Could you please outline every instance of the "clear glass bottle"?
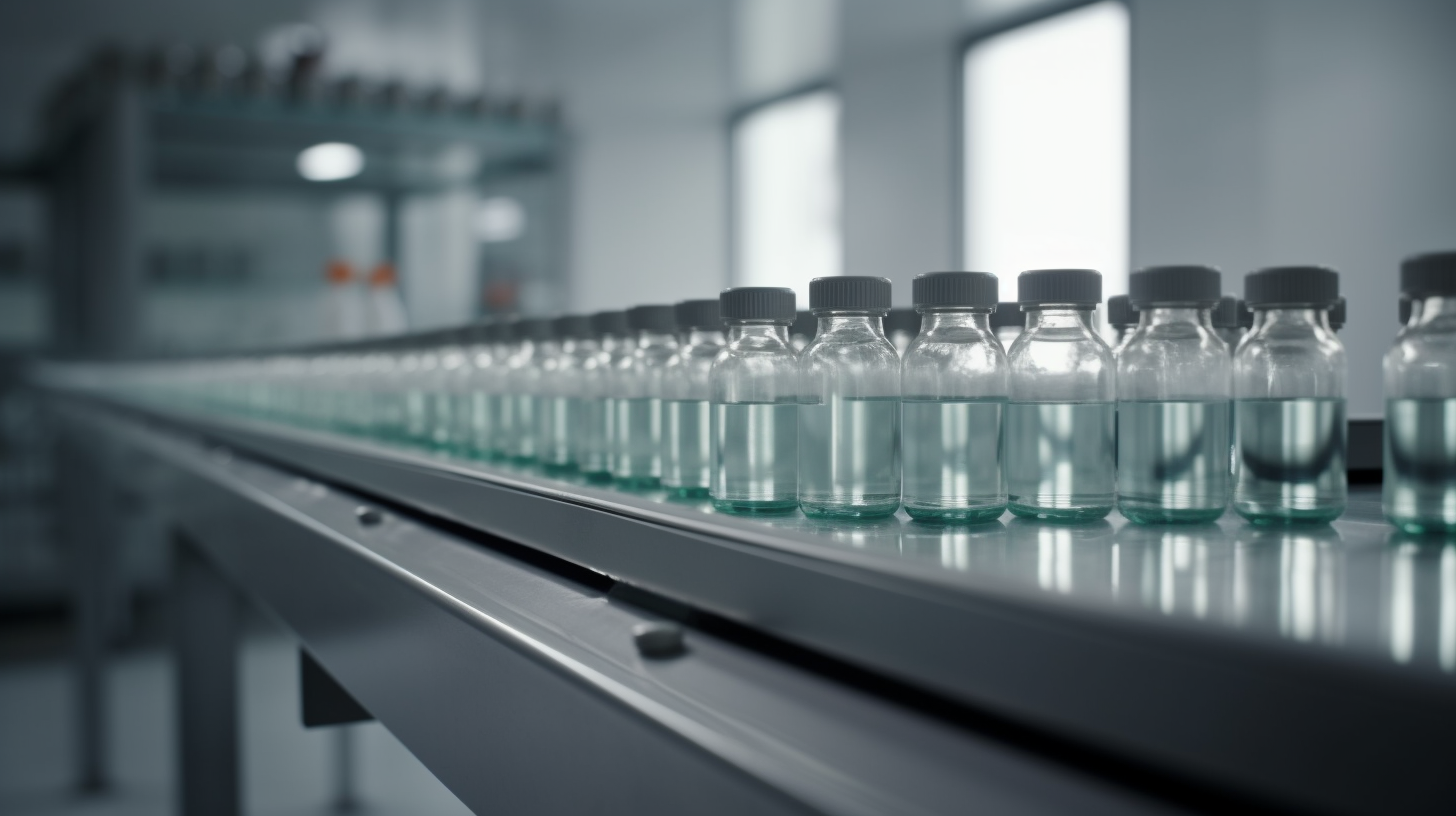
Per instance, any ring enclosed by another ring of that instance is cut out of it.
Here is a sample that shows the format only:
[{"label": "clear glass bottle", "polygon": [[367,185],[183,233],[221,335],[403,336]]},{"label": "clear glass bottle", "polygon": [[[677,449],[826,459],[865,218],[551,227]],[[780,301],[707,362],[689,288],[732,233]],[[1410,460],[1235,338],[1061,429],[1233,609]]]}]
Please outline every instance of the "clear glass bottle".
[{"label": "clear glass bottle", "polygon": [[1133,308],[1128,295],[1115,295],[1107,299],[1106,308],[1107,323],[1112,332],[1113,339],[1110,344],[1115,355],[1120,351],[1137,327],[1139,320],[1137,311]]},{"label": "clear glass bottle", "polygon": [[1386,402],[1383,495],[1384,512],[1391,523],[1409,533],[1456,532],[1456,251],[1415,256],[1402,262],[1401,286],[1406,322],[1383,361]]},{"label": "clear glass bottle", "polygon": [[1347,487],[1345,453],[1347,431],[1345,406],[1346,358],[1344,348],[1328,324],[1328,312],[1338,299],[1338,273],[1322,267],[1275,267],[1251,273],[1245,279],[1245,301],[1256,314],[1253,329],[1241,344],[1234,358],[1234,383],[1236,440],[1234,509],[1253,523],[1327,522],[1341,515],[1346,505]]},{"label": "clear glass bottle", "polygon": [[662,396],[663,376],[667,362],[677,350],[675,308],[670,305],[636,306],[627,310],[628,324],[635,334],[636,346],[624,364],[613,371],[612,384],[615,396],[612,476],[620,484],[628,488],[653,489],[660,485],[662,470]]},{"label": "clear glass bottle", "polygon": [[662,486],[674,495],[684,498],[703,498],[709,495],[711,473],[710,426],[711,371],[713,363],[726,344],[718,299],[685,301],[676,305],[676,318],[683,343],[667,364],[663,379],[663,409]]},{"label": "clear glass bottle", "polygon": [[485,457],[494,460],[509,458],[513,439],[517,436],[516,402],[512,386],[512,361],[519,349],[519,342],[516,320],[501,318],[491,324],[488,330],[492,362],[491,368],[481,384],[486,396],[486,403],[489,419],[484,445]]},{"label": "clear glass bottle", "polygon": [[1166,266],[1139,270],[1130,276],[1130,299],[1139,316],[1139,324],[1117,354],[1118,425],[1117,476],[1118,508],[1127,519],[1139,523],[1200,523],[1215,520],[1226,510],[1230,492],[1231,363],[1227,347],[1212,325],[1211,309],[1220,302],[1221,274],[1213,268],[1194,266]]},{"label": "clear glass bottle", "polygon": [[1238,299],[1231,296],[1223,296],[1211,312],[1211,322],[1215,332],[1227,347],[1228,354],[1232,357],[1242,336],[1239,321],[1239,312],[1242,306]]},{"label": "clear glass bottle", "polygon": [[583,360],[596,352],[596,341],[589,317],[582,315],[567,315],[554,320],[555,353],[543,363],[542,401],[538,408],[538,463],[549,472],[569,472],[577,469],[577,436],[582,416]]},{"label": "clear glass bottle", "polygon": [[455,414],[459,403],[457,394],[467,365],[465,338],[461,329],[451,329],[437,334],[439,363],[432,377],[435,384],[430,389],[430,448],[440,452],[453,453],[456,449],[456,441],[459,429]]},{"label": "clear glass bottle", "polygon": [[819,323],[816,336],[800,355],[799,420],[799,504],[806,516],[830,518],[874,518],[893,514],[900,505],[901,473],[900,446],[899,361],[893,346],[883,333],[882,320],[890,308],[891,284],[888,279],[864,276],[814,278],[810,285],[810,305]]},{"label": "clear glass bottle", "polygon": [[990,316],[989,323],[1003,349],[1009,349],[1011,345],[1024,329],[1025,319],[1018,302],[999,302],[995,310]]},{"label": "clear glass bottle", "polygon": [[511,408],[511,426],[506,440],[506,456],[515,464],[529,464],[536,460],[538,452],[540,407],[539,400],[543,386],[545,346],[552,343],[554,329],[550,318],[528,318],[515,322],[516,344],[508,364],[507,378]]},{"label": "clear glass bottle", "polygon": [[625,365],[636,345],[631,338],[624,310],[594,313],[591,318],[593,330],[598,338],[596,352],[582,360],[582,388],[581,417],[576,436],[578,468],[587,478],[596,481],[610,480],[614,432],[615,402],[612,398],[611,379],[615,367]]},{"label": "clear glass bottle", "polygon": [[718,301],[727,330],[726,346],[711,366],[710,458],[712,465],[710,492],[715,508],[724,512],[749,514],[790,512],[798,507],[798,395],[799,359],[792,346],[788,328],[795,322],[795,292],[788,288],[744,287],[725,290]]},{"label": "clear glass bottle", "polygon": [[1006,406],[1008,370],[1006,354],[992,331],[989,318],[997,306],[998,284],[996,276],[980,272],[941,272],[918,275],[913,281],[913,300],[922,318],[919,333],[909,345],[901,361],[903,504],[908,515],[923,522],[970,523],[993,521],[1002,515],[1007,505],[1007,490],[1003,465],[1003,414]]},{"label": "clear glass bottle", "polygon": [[1115,363],[1112,350],[1093,327],[1093,312],[1101,301],[1101,274],[1085,269],[1048,269],[1023,272],[1018,279],[1019,297],[1027,319],[1026,328],[1007,353],[1010,368],[1009,397],[1005,427],[1009,509],[1018,516],[1072,522],[1101,519],[1113,509],[1115,489]]},{"label": "clear glass bottle", "polygon": [[453,416],[455,428],[452,434],[452,451],[457,457],[486,460],[490,454],[489,444],[494,416],[490,399],[491,380],[497,372],[491,333],[493,328],[492,324],[478,323],[462,329],[460,339],[463,361],[452,382],[451,390],[455,405]]}]

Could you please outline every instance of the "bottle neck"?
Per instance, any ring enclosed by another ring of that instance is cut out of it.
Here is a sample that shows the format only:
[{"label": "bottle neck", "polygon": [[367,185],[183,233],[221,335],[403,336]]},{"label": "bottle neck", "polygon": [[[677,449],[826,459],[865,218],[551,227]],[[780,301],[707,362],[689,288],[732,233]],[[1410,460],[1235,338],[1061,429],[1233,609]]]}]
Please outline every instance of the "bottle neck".
[{"label": "bottle neck", "polygon": [[1438,319],[1456,316],[1456,297],[1438,296],[1429,296],[1412,301],[1411,317],[1409,325],[1422,325]]},{"label": "bottle neck", "polygon": [[833,311],[816,313],[818,325],[815,340],[834,334],[851,335],[861,335],[870,333],[884,339],[883,320],[884,312],[865,312]]},{"label": "bottle neck", "polygon": [[1055,305],[1047,306],[1033,307],[1025,309],[1026,319],[1025,331],[1029,332],[1041,329],[1059,329],[1078,328],[1092,330],[1092,307]]},{"label": "bottle neck", "polygon": [[1189,306],[1166,306],[1156,305],[1140,310],[1138,327],[1143,328],[1173,324],[1196,324],[1211,330],[1211,307]]},{"label": "bottle neck", "polygon": [[1328,331],[1332,331],[1328,321],[1329,312],[1327,307],[1322,307],[1296,305],[1255,309],[1255,331],[1263,332],[1278,328],[1318,327]]},{"label": "bottle neck", "polygon": [[974,310],[956,309],[954,310],[926,310],[922,312],[921,335],[947,329],[974,329],[990,333],[990,310]]},{"label": "bottle neck", "polygon": [[728,324],[726,342],[730,344],[747,339],[776,340],[786,346],[790,344],[789,329],[787,325],[765,322],[733,322]]},{"label": "bottle neck", "polygon": [[642,349],[650,347],[673,346],[677,345],[676,337],[672,333],[649,330],[642,330],[636,336],[636,348]]},{"label": "bottle neck", "polygon": [[688,331],[685,341],[685,345],[697,346],[702,345],[723,345],[725,341],[725,333],[720,330],[693,328]]}]

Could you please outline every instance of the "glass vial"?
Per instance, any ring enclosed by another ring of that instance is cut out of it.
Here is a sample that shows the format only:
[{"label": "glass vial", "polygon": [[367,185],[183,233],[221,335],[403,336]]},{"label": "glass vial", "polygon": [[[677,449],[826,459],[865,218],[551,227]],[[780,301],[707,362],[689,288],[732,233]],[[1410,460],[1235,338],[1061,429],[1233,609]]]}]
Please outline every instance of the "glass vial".
[{"label": "glass vial", "polygon": [[495,412],[491,399],[499,372],[496,359],[496,324],[479,323],[466,330],[464,342],[464,363],[459,372],[454,390],[456,403],[455,417],[454,452],[461,457],[483,460],[490,458]]},{"label": "glass vial", "polygon": [[483,378],[481,386],[485,394],[485,404],[489,415],[483,447],[485,456],[490,459],[503,459],[509,457],[511,441],[516,433],[515,404],[514,394],[511,390],[511,362],[518,347],[516,321],[502,319],[491,324],[486,331],[490,343],[492,363],[489,373]]},{"label": "glass vial", "polygon": [[1345,508],[1347,492],[1345,452],[1347,432],[1345,398],[1346,352],[1328,323],[1328,311],[1338,300],[1338,275],[1334,270],[1313,266],[1268,268],[1245,276],[1245,301],[1255,313],[1254,328],[1242,342],[1234,358],[1234,384],[1236,440],[1234,510],[1254,523],[1327,522],[1339,516]]},{"label": "glass vial", "polygon": [[663,410],[662,484],[671,494],[685,498],[706,498],[709,494],[711,473],[710,426],[711,373],[713,363],[726,344],[718,299],[685,301],[675,306],[676,318],[683,343],[667,364],[663,379]]},{"label": "glass vial", "polygon": [[1115,367],[1113,351],[1092,326],[1093,312],[1101,302],[1101,274],[1091,269],[1048,269],[1023,272],[1018,279],[1020,303],[1026,315],[1026,328],[1009,349],[1009,399],[1005,427],[1009,509],[1018,516],[1068,522],[1103,519],[1113,508],[1115,484]]},{"label": "glass vial", "polygon": [[1138,325],[1117,354],[1118,424],[1117,478],[1118,508],[1130,521],[1141,523],[1200,523],[1215,520],[1226,510],[1230,492],[1231,362],[1227,348],[1213,326],[1211,311],[1220,301],[1221,274],[1213,268],[1194,266],[1166,266],[1135,271],[1130,277],[1130,300],[1139,317]]},{"label": "glass vial", "polygon": [[605,311],[591,315],[592,328],[598,339],[596,352],[583,358],[581,377],[581,420],[576,430],[576,457],[580,472],[590,480],[605,481],[611,478],[611,441],[613,437],[615,401],[612,397],[611,382],[614,366],[626,366],[634,348],[624,311]]},{"label": "glass vial", "polygon": [[744,287],[722,291],[719,302],[721,316],[727,328],[726,345],[711,366],[710,458],[712,467],[710,493],[716,510],[745,514],[790,512],[798,507],[798,357],[791,344],[789,328],[795,321],[795,292],[788,288]]},{"label": "glass vial", "polygon": [[553,324],[556,337],[556,354],[544,361],[542,402],[538,407],[539,420],[542,425],[538,443],[538,463],[549,472],[569,472],[577,469],[575,437],[580,426],[583,356],[591,353],[595,344],[590,318],[581,314],[557,317]]},{"label": "glass vial", "polygon": [[662,443],[662,380],[667,362],[677,350],[675,308],[670,305],[636,306],[627,310],[628,323],[636,338],[636,345],[622,366],[613,372],[613,387],[615,392],[613,477],[626,488],[649,489],[659,487],[662,471],[661,447]]},{"label": "glass vial", "polygon": [[1408,533],[1456,532],[1456,251],[1413,256],[1401,265],[1401,288],[1406,322],[1383,361],[1386,401],[1383,494],[1384,511],[1390,522]]},{"label": "glass vial", "polygon": [[1107,323],[1113,334],[1111,345],[1115,354],[1119,353],[1138,325],[1138,313],[1132,306],[1128,295],[1116,295],[1107,299],[1106,308]]},{"label": "glass vial", "polygon": [[888,279],[864,276],[814,278],[810,285],[810,306],[818,321],[817,334],[800,356],[799,459],[799,506],[808,517],[873,518],[893,514],[900,505],[901,471],[900,448],[899,361],[893,346],[883,333],[882,320],[890,308],[891,284]]},{"label": "glass vial", "polygon": [[989,319],[997,307],[998,283],[996,276],[980,272],[941,272],[918,275],[913,282],[913,301],[922,318],[918,334],[908,346],[901,363],[903,504],[910,517],[927,522],[974,523],[999,519],[1007,506],[1007,491],[1003,467],[1003,418],[1007,395],[1008,364],[1005,353],[992,330]]},{"label": "glass vial", "polygon": [[506,455],[515,464],[529,464],[536,460],[539,436],[538,413],[538,400],[542,390],[543,368],[542,363],[552,342],[554,331],[551,320],[544,318],[520,319],[514,324],[518,342],[508,364],[508,385],[510,393],[512,424],[509,435],[506,439]]}]

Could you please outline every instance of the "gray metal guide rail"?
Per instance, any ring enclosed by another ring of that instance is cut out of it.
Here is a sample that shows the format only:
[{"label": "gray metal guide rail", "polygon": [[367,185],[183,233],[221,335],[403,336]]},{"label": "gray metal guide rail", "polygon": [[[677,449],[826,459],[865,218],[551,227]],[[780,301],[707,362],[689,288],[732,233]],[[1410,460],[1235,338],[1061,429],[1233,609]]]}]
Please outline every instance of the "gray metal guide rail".
[{"label": "gray metal guide rail", "polygon": [[[426,748],[450,740],[479,749],[491,741],[434,709],[487,693],[459,687],[453,672],[405,635],[418,613],[384,609],[401,593],[451,611],[450,618],[540,662],[546,658],[518,633],[494,629],[487,608],[550,606],[548,590],[475,579],[475,565],[522,570],[548,580],[504,553],[540,553],[596,579],[605,595],[578,607],[595,611],[542,624],[568,642],[617,652],[628,663],[632,620],[668,617],[686,623],[690,647],[682,663],[698,663],[707,644],[732,652],[760,670],[791,674],[809,692],[737,710],[787,741],[726,757],[711,746],[737,745],[740,736],[716,721],[705,730],[668,729],[763,787],[817,812],[959,812],[996,787],[977,765],[926,760],[925,734],[866,727],[878,712],[953,742],[959,739],[1001,760],[1030,763],[1059,781],[1040,795],[1007,799],[991,812],[1097,810],[1097,792],[1119,813],[1136,807],[1252,812],[1448,813],[1456,777],[1447,772],[1456,745],[1456,544],[1398,535],[1379,516],[1378,494],[1356,491],[1349,511],[1336,525],[1286,529],[1252,528],[1233,516],[1199,527],[1136,527],[1115,516],[1108,521],[1068,527],[1017,520],[966,528],[928,527],[900,517],[881,523],[817,523],[795,516],[761,520],[715,515],[709,505],[549,478],[527,469],[491,466],[266,423],[70,400],[67,414],[153,450],[174,466],[207,479],[180,479],[174,489],[179,518],[231,579],[277,612],[300,636],[308,650],[473,808],[452,770],[460,762]],[[285,543],[291,537],[358,539],[360,501],[385,508],[390,524],[368,533],[369,542],[304,547]],[[544,686],[526,684],[512,703],[556,724]],[[451,694],[397,710],[377,684],[405,691],[451,688]],[[306,593],[326,621],[315,635],[306,603],[289,609],[288,592]],[[242,536],[241,516],[266,516],[269,536]],[[821,703],[844,707],[788,738]],[[678,662],[635,659],[659,682]],[[842,764],[843,753],[876,758],[874,773]],[[433,524],[443,527],[438,551],[414,543]],[[458,534],[523,549],[492,550],[461,545]],[[338,519],[323,524],[309,515],[328,505]],[[696,799],[676,812],[711,809]]]}]

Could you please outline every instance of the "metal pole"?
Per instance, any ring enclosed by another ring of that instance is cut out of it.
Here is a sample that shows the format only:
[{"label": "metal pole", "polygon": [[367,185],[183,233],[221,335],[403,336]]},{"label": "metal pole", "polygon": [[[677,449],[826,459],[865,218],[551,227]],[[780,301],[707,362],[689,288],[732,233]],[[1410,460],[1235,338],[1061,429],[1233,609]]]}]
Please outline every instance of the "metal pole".
[{"label": "metal pole", "polygon": [[356,732],[354,726],[340,725],[333,728],[334,776],[334,792],[333,809],[340,813],[350,813],[359,810],[359,800],[356,789]]},{"label": "metal pole", "polygon": [[179,735],[179,803],[181,816],[237,816],[240,812],[239,736],[237,693],[237,638],[239,603],[233,591],[205,556],[183,536],[174,535],[175,638]]},{"label": "metal pole", "polygon": [[109,787],[109,763],[106,749],[108,725],[106,698],[107,621],[109,586],[113,569],[113,548],[104,531],[104,486],[97,477],[99,458],[95,434],[68,425],[55,435],[58,479],[57,529],[72,561],[75,650],[76,760],[77,784],[82,791],[95,794]]}]

